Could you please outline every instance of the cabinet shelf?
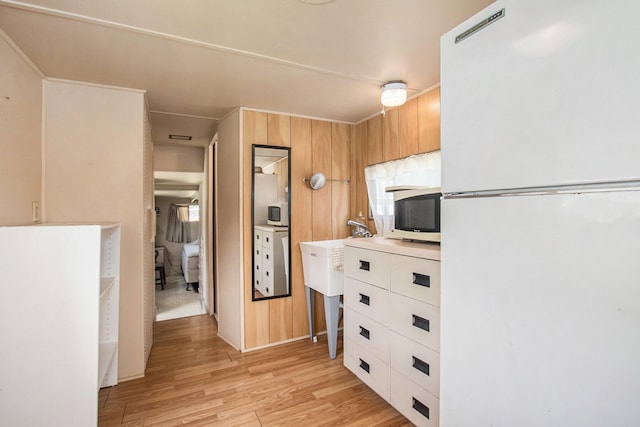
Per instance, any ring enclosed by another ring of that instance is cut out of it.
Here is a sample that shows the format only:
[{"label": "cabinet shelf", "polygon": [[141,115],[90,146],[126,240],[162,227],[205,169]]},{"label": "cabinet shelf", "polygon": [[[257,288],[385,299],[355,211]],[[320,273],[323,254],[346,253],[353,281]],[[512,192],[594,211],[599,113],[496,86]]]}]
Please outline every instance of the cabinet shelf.
[{"label": "cabinet shelf", "polygon": [[100,279],[100,300],[102,301],[114,286],[116,282],[116,278],[114,277],[104,277]]},{"label": "cabinet shelf", "polygon": [[103,387],[103,385],[112,365],[117,353],[118,344],[116,340],[111,342],[105,342],[99,344],[99,370],[98,381],[99,387]]}]

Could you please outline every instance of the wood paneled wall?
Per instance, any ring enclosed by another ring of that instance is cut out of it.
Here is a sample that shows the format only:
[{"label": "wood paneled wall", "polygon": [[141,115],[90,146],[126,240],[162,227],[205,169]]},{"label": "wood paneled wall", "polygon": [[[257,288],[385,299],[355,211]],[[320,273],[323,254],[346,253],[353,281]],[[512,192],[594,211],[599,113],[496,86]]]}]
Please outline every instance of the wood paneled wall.
[{"label": "wood paneled wall", "polygon": [[[368,201],[363,168],[372,164],[440,149],[440,128],[439,87],[396,108],[356,125],[351,125],[243,109],[244,195],[244,314],[245,348],[250,349],[309,335],[300,242],[344,238],[350,234],[346,221],[361,212],[367,215]],[[251,144],[261,144],[291,147],[291,181],[289,185],[291,200],[290,242],[292,275],[290,279],[292,295],[288,297],[254,302],[251,298],[252,243],[251,216]],[[315,333],[326,330],[322,295],[316,294]],[[316,172],[324,173],[328,181],[321,190],[312,190],[303,180]],[[373,221],[369,221],[370,230],[376,231]]]},{"label": "wood paneled wall", "polygon": [[[250,349],[309,335],[301,255],[299,243],[303,241],[326,240],[346,237],[349,231],[346,222],[349,216],[349,204],[350,184],[346,182],[350,177],[350,125],[247,110],[243,110],[244,178],[244,251],[245,257],[244,306],[245,348]],[[291,181],[289,187],[291,202],[290,240],[292,252],[291,266],[292,270],[291,282],[292,296],[288,297],[254,302],[251,298],[252,241],[251,224],[251,144],[261,144],[291,147]],[[316,172],[324,173],[328,181],[324,188],[313,191],[303,180]],[[325,330],[324,308],[321,296],[316,295],[316,332]]]}]

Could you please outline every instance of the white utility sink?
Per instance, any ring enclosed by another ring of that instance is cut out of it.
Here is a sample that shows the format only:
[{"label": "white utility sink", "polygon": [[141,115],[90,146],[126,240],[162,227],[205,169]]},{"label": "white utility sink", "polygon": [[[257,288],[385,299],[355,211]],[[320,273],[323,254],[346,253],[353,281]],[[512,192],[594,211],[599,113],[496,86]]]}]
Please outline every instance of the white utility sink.
[{"label": "white utility sink", "polygon": [[300,243],[302,255],[305,290],[307,303],[310,338],[315,341],[314,312],[314,295],[315,291],[323,294],[329,353],[330,359],[335,359],[337,352],[337,337],[339,318],[339,311],[342,306],[340,298],[344,290],[343,256],[344,252],[344,239],[330,240]]},{"label": "white utility sink", "polygon": [[344,239],[331,240],[308,242],[300,242],[302,254],[304,281],[304,285],[327,296],[333,296],[342,295],[344,290],[343,256],[344,250]]}]

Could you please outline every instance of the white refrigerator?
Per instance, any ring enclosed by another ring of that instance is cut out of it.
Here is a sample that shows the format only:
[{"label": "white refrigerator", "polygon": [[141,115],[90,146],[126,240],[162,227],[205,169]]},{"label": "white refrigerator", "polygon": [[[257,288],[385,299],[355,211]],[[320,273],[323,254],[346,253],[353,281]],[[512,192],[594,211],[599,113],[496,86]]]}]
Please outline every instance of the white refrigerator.
[{"label": "white refrigerator", "polygon": [[640,1],[502,0],[498,1],[441,37],[442,248],[440,425],[450,427],[640,426]]}]

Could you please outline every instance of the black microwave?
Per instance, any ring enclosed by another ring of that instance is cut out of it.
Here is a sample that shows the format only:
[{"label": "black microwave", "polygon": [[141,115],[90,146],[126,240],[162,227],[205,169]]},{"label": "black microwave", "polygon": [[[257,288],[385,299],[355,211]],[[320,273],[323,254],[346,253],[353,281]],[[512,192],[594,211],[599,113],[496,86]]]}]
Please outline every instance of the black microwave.
[{"label": "black microwave", "polygon": [[385,190],[394,194],[394,219],[392,228],[385,233],[385,238],[390,238],[434,242],[440,242],[441,195],[441,187],[390,187]]}]

